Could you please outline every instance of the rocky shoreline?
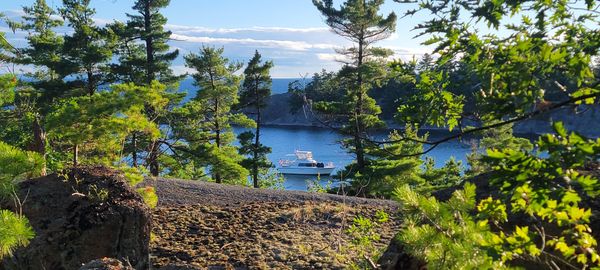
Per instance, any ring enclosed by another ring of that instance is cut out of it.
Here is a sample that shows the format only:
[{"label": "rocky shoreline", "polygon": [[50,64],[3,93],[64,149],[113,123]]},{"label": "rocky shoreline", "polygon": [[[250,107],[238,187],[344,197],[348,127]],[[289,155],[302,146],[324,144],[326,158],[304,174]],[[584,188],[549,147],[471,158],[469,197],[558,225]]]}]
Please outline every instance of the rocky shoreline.
[{"label": "rocky shoreline", "polygon": [[385,250],[400,226],[397,214],[398,204],[392,201],[365,199],[326,194],[290,191],[279,191],[220,185],[212,183],[178,180],[157,179],[144,183],[156,186],[160,205],[153,211],[153,239],[151,243],[151,261],[155,269],[345,269],[347,265],[356,260],[362,259],[355,251],[347,249],[350,238],[346,231],[356,216],[372,217],[377,210],[383,210],[390,214],[390,221],[384,224],[378,230],[382,238],[374,244],[378,249]]},{"label": "rocky shoreline", "polygon": [[[545,114],[540,115],[517,123],[514,127],[514,133],[528,137],[553,132],[551,122],[555,121],[559,121],[563,122],[566,128],[571,131],[576,131],[588,137],[600,137],[600,106],[595,106],[589,107],[583,106],[577,110],[573,108],[567,107]],[[290,93],[282,93],[271,96],[267,106],[264,110],[263,123],[267,126],[296,127],[302,127],[325,128],[314,116],[310,109],[300,110],[297,112],[291,112],[288,110],[283,110],[280,108],[289,108]],[[392,119],[383,119],[387,124],[389,129],[402,129],[403,125],[396,124]],[[447,131],[447,129],[430,127],[422,127],[421,131]],[[478,125],[478,122],[471,125]]]}]

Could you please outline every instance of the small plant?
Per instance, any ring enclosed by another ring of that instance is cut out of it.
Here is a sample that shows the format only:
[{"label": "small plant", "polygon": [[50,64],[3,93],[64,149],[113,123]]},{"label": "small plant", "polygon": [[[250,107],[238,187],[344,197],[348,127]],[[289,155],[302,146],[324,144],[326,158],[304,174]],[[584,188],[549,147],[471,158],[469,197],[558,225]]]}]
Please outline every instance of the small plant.
[{"label": "small plant", "polygon": [[109,197],[109,192],[107,189],[103,188],[99,188],[94,184],[93,184],[89,186],[89,189],[88,196],[91,200],[101,202],[107,201]]},{"label": "small plant", "polygon": [[361,216],[354,217],[352,225],[345,231],[351,239],[350,245],[347,247],[349,252],[355,254],[355,259],[359,257],[359,262],[354,262],[350,264],[351,268],[361,269],[368,268],[372,268],[376,267],[375,262],[381,254],[381,251],[374,244],[381,239],[381,235],[378,232],[382,224],[389,221],[389,216],[384,210],[379,210],[375,213],[375,217],[372,219]]},{"label": "small plant", "polygon": [[147,172],[145,168],[139,167],[121,166],[117,168],[123,172],[126,179],[132,187],[136,185],[144,180],[144,175],[148,173]]},{"label": "small plant", "polygon": [[259,187],[268,189],[281,190],[285,189],[284,185],[284,181],[285,179],[281,173],[280,173],[276,170],[272,168],[268,168],[270,169],[262,169],[259,174]]},{"label": "small plant", "polygon": [[0,210],[0,260],[4,258],[4,256],[10,256],[17,247],[23,247],[28,245],[30,240],[35,236],[35,234],[27,218],[22,215],[6,210]]},{"label": "small plant", "polygon": [[142,197],[144,201],[150,208],[154,208],[157,206],[158,202],[158,196],[156,195],[155,188],[153,187],[147,186],[149,187],[138,188],[137,191]]},{"label": "small plant", "polygon": [[[41,173],[44,163],[43,158],[36,153],[24,151],[1,142],[0,143],[0,200],[13,200],[15,207],[20,208],[22,203],[17,194],[17,187],[16,182],[25,179],[37,176]],[[26,217],[22,215],[20,210],[16,213],[2,209],[0,212],[0,259],[6,256],[10,256],[14,250],[19,247],[28,246],[29,240],[33,238],[35,234]]]},{"label": "small plant", "polygon": [[504,267],[500,264],[492,267],[493,260],[479,243],[484,239],[491,236],[486,222],[478,224],[470,214],[475,208],[475,185],[466,182],[464,190],[455,191],[449,202],[440,202],[434,198],[421,195],[407,185],[396,190],[395,194],[401,204],[403,217],[403,227],[396,238],[412,256],[427,262],[430,269],[487,269],[492,268],[499,269]]},{"label": "small plant", "polygon": [[321,183],[321,179],[320,175],[317,175],[317,179],[312,179],[306,180],[308,189],[309,192],[322,193],[327,193],[331,188],[333,183],[330,179],[324,185]]}]

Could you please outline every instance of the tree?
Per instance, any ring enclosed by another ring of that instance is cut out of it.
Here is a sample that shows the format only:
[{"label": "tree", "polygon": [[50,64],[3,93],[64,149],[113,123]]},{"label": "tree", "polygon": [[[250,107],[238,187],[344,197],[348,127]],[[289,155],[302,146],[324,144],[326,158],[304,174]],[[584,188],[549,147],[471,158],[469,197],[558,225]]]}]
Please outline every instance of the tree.
[{"label": "tree", "polygon": [[255,132],[252,136],[254,139],[254,143],[252,146],[248,145],[248,139],[251,139],[249,134],[239,136],[243,149],[242,154],[251,154],[252,158],[246,160],[246,168],[250,169],[252,173],[253,184],[255,188],[259,188],[258,178],[260,170],[271,167],[272,165],[265,156],[272,151],[270,148],[266,147],[260,143],[261,113],[261,109],[267,106],[266,102],[271,94],[271,85],[272,81],[269,72],[274,64],[270,61],[261,64],[261,55],[256,51],[254,56],[250,61],[244,72],[244,81],[239,94],[241,106],[255,109],[250,113],[255,116],[256,127]]},{"label": "tree", "polygon": [[[19,64],[31,65],[37,68],[36,72],[26,75],[35,79],[31,84],[32,88],[18,91],[18,95],[15,99],[16,104],[6,109],[4,113],[11,114],[10,118],[15,117],[22,119],[22,121],[9,121],[0,125],[5,129],[27,130],[31,134],[28,149],[38,153],[45,159],[47,154],[47,145],[46,132],[43,127],[44,118],[48,111],[50,105],[56,100],[64,96],[69,92],[69,88],[65,86],[63,79],[67,74],[62,56],[64,39],[54,32],[54,28],[61,26],[63,22],[55,18],[56,12],[47,5],[45,0],[38,0],[30,7],[23,7],[23,22],[8,22],[12,29],[20,29],[28,32],[27,39],[28,47],[19,49],[9,61]],[[44,176],[47,170],[43,168],[42,173]],[[22,142],[22,138],[12,138]],[[21,137],[26,135],[22,133],[16,137]],[[30,128],[23,127],[28,124]]]},{"label": "tree", "polygon": [[74,30],[73,34],[65,37],[65,44],[64,48],[66,56],[73,74],[79,78],[78,80],[83,85],[88,95],[92,96],[96,91],[98,86],[107,82],[108,64],[112,57],[113,44],[114,42],[111,31],[96,26],[92,18],[96,11],[89,7],[90,0],[63,0],[63,7],[59,11],[63,18],[67,21],[69,26]]},{"label": "tree", "polygon": [[[17,182],[26,178],[39,176],[43,171],[45,167],[43,157],[37,153],[24,151],[0,141],[0,201],[12,200],[16,209],[19,209],[21,203],[23,198],[18,198],[16,194]],[[11,255],[15,248],[26,246],[35,234],[29,223],[28,219],[19,212],[14,212],[4,209],[0,209],[0,259]],[[12,75],[0,76],[0,107],[6,103],[10,103],[14,95],[6,93],[13,93],[16,82]],[[0,49],[4,48],[0,45]]]},{"label": "tree", "polygon": [[[162,83],[170,87],[181,78],[177,76],[174,76],[169,64],[180,54],[178,50],[169,51],[169,47],[167,43],[172,32],[163,30],[167,20],[159,11],[160,9],[168,6],[171,0],[137,0],[132,8],[138,13],[135,15],[127,14],[129,19],[125,29],[121,28],[120,34],[123,41],[122,48],[125,46],[125,50],[120,50],[122,54],[120,58],[128,61],[122,62],[121,66],[114,66],[113,69],[123,73],[120,75],[132,79],[136,83],[142,82],[146,85],[151,85],[153,80],[157,80]],[[160,172],[159,160],[161,144],[161,140],[150,140],[148,143],[148,157],[146,162],[153,176],[158,176]],[[137,166],[138,140],[138,134],[134,133],[131,138],[130,146],[134,165]],[[146,107],[146,113],[149,118],[159,122],[164,119],[162,113],[166,113],[166,111],[160,112],[151,107]],[[143,42],[141,46],[130,42],[133,40],[139,40]],[[143,56],[140,50],[141,48],[146,52]],[[143,79],[138,77],[142,75],[141,70],[143,73]]]},{"label": "tree", "polygon": [[290,112],[296,112],[301,109],[306,105],[321,102],[330,102],[343,99],[345,92],[337,77],[337,72],[323,70],[318,73],[314,73],[308,82],[305,82],[306,79],[300,80],[296,80],[289,84],[288,91],[291,95],[289,102],[290,108]]},{"label": "tree", "polygon": [[133,84],[123,84],[113,85],[110,90],[84,96],[66,99],[54,106],[47,118],[47,128],[50,138],[57,142],[65,142],[73,147],[72,162],[75,167],[79,162],[80,148],[89,154],[85,156],[88,163],[104,164],[110,166],[117,166],[123,160],[121,154],[125,138],[134,132],[147,135],[151,138],[157,138],[160,133],[157,124],[145,117],[144,111],[147,104],[159,108],[166,106],[168,100],[161,95],[166,87],[156,81],[151,86],[137,86]]},{"label": "tree", "polygon": [[[536,145],[541,154],[527,151],[528,145],[506,136],[493,138],[508,143],[495,145],[498,149],[488,149],[486,157],[479,158],[489,170],[482,184],[489,184],[487,197],[478,202],[473,199],[473,186],[465,185],[464,194],[458,194],[441,206],[434,198],[419,198],[405,189],[398,195],[403,204],[412,206],[407,213],[410,229],[401,232],[400,239],[412,254],[428,261],[434,267],[452,262],[462,265],[478,262],[477,268],[521,266],[525,261],[528,267],[546,267],[552,269],[581,269],[594,268],[600,265],[596,239],[592,235],[592,230],[597,230],[591,209],[600,190],[597,177],[588,169],[596,167],[600,152],[599,141],[586,138],[575,132],[569,133],[561,123],[554,123],[554,133],[541,136]],[[435,16],[416,27],[431,37],[426,43],[438,45],[435,52],[441,55],[436,64],[442,66],[459,57],[480,78],[477,113],[481,120],[494,122],[482,127],[470,128],[435,142],[426,142],[434,147],[444,142],[467,134],[504,126],[567,106],[592,105],[598,103],[600,81],[595,77],[590,62],[600,51],[600,30],[587,25],[598,25],[597,2],[589,1],[449,1],[418,1],[420,8]],[[428,121],[455,125],[461,114],[458,108],[450,115],[444,112],[449,108],[437,105],[425,109],[436,111]],[[473,20],[494,30],[502,28],[508,30],[501,36],[481,33],[481,29],[473,27]],[[550,98],[546,89],[550,81],[563,90],[562,99]],[[450,81],[446,75],[436,78],[439,90],[446,91]],[[443,244],[435,247],[417,239],[432,239]],[[411,108],[426,106],[421,102],[416,102]],[[461,250],[472,250],[464,254]]]},{"label": "tree", "polygon": [[333,32],[353,42],[353,47],[340,50],[337,52],[349,59],[339,75],[346,80],[348,91],[346,97],[341,101],[323,105],[320,109],[336,115],[343,115],[343,132],[352,135],[353,139],[345,144],[353,151],[356,156],[357,172],[363,171],[366,165],[365,146],[365,140],[369,129],[381,127],[383,123],[376,116],[381,112],[379,108],[368,94],[369,87],[376,83],[378,78],[382,78],[382,64],[373,60],[385,58],[391,55],[391,51],[371,46],[375,43],[388,37],[395,31],[396,15],[392,12],[385,17],[377,14],[384,0],[347,0],[339,9],[333,8],[333,0],[313,0],[313,3],[326,18],[326,22]]},{"label": "tree", "polygon": [[167,43],[172,32],[163,30],[167,20],[159,11],[159,10],[168,6],[171,0],[137,0],[132,8],[139,13],[136,15],[126,14],[130,20],[126,23],[130,32],[134,37],[143,41],[146,53],[145,58],[145,84],[150,85],[154,79],[168,85],[179,80],[179,77],[174,76],[169,64],[172,61],[180,54],[178,50],[170,51]]},{"label": "tree", "polygon": [[238,93],[241,77],[233,74],[240,69],[242,65],[230,61],[222,56],[224,48],[202,47],[199,54],[191,53],[185,56],[186,66],[195,70],[193,76],[195,84],[199,89],[195,98],[184,106],[188,113],[188,117],[201,118],[197,124],[197,131],[191,134],[199,137],[189,143],[196,144],[197,153],[209,167],[213,179],[218,183],[226,182],[231,183],[244,183],[249,172],[239,164],[242,158],[237,152],[236,148],[232,144],[234,137],[231,124],[235,123],[248,126],[254,126],[254,122],[241,113],[237,114],[231,112],[231,108],[238,103]]}]

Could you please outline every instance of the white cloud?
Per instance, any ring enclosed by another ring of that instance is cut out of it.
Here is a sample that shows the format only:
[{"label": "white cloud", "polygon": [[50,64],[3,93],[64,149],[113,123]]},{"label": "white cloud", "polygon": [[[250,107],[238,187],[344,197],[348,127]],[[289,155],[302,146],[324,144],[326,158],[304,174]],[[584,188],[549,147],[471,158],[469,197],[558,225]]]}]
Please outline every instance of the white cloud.
[{"label": "white cloud", "polygon": [[257,27],[259,26],[244,28],[210,28],[198,26],[190,26],[180,25],[166,24],[165,28],[175,33],[182,33],[191,34],[191,33],[232,34],[244,32],[251,32],[274,33],[325,33],[330,32],[328,28],[321,27],[311,28],[300,28],[278,27]]},{"label": "white cloud", "polygon": [[245,45],[263,47],[272,48],[276,48],[299,51],[306,51],[310,49],[320,49],[322,50],[339,48],[339,46],[334,44],[320,43],[313,44],[306,42],[300,41],[278,40],[255,39],[249,38],[218,38],[202,36],[192,36],[177,34],[172,34],[170,38],[177,41],[181,41],[197,43],[206,43],[229,44]]},{"label": "white cloud", "polygon": [[180,75],[188,73],[191,74],[195,72],[194,70],[185,66],[181,65],[173,65],[175,66],[171,66],[171,70],[172,69],[174,74],[176,75]]},{"label": "white cloud", "polygon": [[348,61],[348,58],[342,55],[335,53],[318,53],[316,54],[318,59],[324,61],[337,61],[335,62],[344,61]]}]

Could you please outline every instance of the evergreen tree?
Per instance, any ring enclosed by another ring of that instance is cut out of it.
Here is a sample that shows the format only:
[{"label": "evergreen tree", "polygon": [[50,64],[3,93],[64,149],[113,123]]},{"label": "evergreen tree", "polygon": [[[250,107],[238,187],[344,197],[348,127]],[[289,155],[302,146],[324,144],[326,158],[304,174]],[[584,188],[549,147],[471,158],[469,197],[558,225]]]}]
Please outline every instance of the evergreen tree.
[{"label": "evergreen tree", "polygon": [[89,6],[91,0],[63,0],[63,7],[59,12],[73,30],[73,34],[65,37],[65,44],[64,48],[72,73],[77,77],[79,82],[83,85],[88,95],[93,95],[96,91],[99,85],[106,83],[108,68],[108,63],[112,57],[113,38],[110,32],[95,25],[92,17],[95,13],[95,10]]},{"label": "evergreen tree", "polygon": [[209,167],[213,179],[218,183],[226,182],[233,183],[245,183],[248,171],[239,164],[242,159],[233,145],[234,135],[230,124],[235,123],[253,127],[254,122],[242,114],[233,114],[230,108],[238,103],[238,93],[241,77],[233,74],[240,69],[242,65],[235,63],[231,63],[228,59],[223,57],[223,48],[218,49],[210,47],[203,47],[198,54],[191,53],[185,56],[186,66],[195,70],[193,77],[196,85],[199,89],[195,98],[185,106],[188,117],[198,119],[196,132],[191,133],[197,136],[191,143],[196,145],[197,153]]},{"label": "evergreen tree", "polygon": [[[14,121],[10,120],[0,125],[4,133],[11,129],[25,131],[15,136],[9,143],[24,141],[23,136],[30,140],[26,148],[38,153],[46,159],[48,149],[46,135],[43,125],[45,116],[48,112],[50,105],[56,100],[69,94],[69,88],[62,79],[68,74],[67,69],[62,57],[64,40],[62,36],[55,34],[54,29],[62,25],[62,21],[55,18],[56,12],[47,5],[45,0],[36,0],[32,6],[23,8],[23,21],[18,22],[8,21],[11,28],[18,29],[28,32],[27,39],[28,47],[18,49],[18,54],[9,60],[15,63],[25,65],[30,65],[36,68],[35,72],[26,74],[35,80],[31,84],[31,88],[19,90],[13,106],[6,107],[4,113],[20,119],[22,121]],[[46,169],[42,168],[42,174],[46,174]]]},{"label": "evergreen tree", "polygon": [[124,139],[133,132],[148,134],[149,138],[157,138],[160,133],[157,124],[145,117],[144,108],[149,104],[158,108],[166,106],[168,99],[164,98],[161,92],[165,91],[165,86],[155,81],[149,86],[137,86],[133,84],[123,84],[113,85],[109,91],[103,91],[94,94],[66,99],[55,105],[47,118],[47,126],[49,137],[57,143],[64,142],[73,148],[72,162],[75,167],[79,164],[80,152],[83,152],[86,163],[103,164],[110,166],[118,166],[123,159],[121,155]]},{"label": "evergreen tree", "polygon": [[[16,197],[16,183],[22,179],[39,176],[43,171],[45,167],[43,157],[37,153],[24,151],[0,141],[0,201],[6,201],[11,200],[16,204],[15,208],[20,206],[21,198]],[[0,209],[0,260],[11,255],[16,248],[26,246],[35,235],[33,229],[29,224],[28,219],[19,213],[15,213],[4,209]],[[14,75],[9,74],[0,76],[0,108],[6,104],[10,104],[14,97],[16,82]],[[0,33],[0,54],[4,54],[4,50],[8,44],[6,43],[2,33]]]},{"label": "evergreen tree", "polygon": [[127,14],[130,20],[127,23],[128,31],[134,38],[138,38],[143,42],[146,53],[144,66],[145,80],[146,85],[150,85],[153,80],[157,80],[160,82],[168,85],[179,80],[179,77],[174,76],[170,67],[170,62],[174,60],[179,54],[178,50],[169,51],[169,47],[167,43],[172,32],[164,30],[164,26],[168,20],[158,11],[168,6],[171,0],[137,0],[132,8],[138,13],[135,15]]},{"label": "evergreen tree", "polygon": [[[253,184],[255,188],[259,187],[258,178],[260,169],[270,168],[272,165],[265,156],[272,151],[260,143],[261,113],[261,109],[267,106],[266,102],[271,94],[271,85],[272,81],[269,72],[273,65],[272,61],[268,61],[261,64],[261,56],[257,50],[254,56],[250,61],[244,72],[245,78],[240,93],[240,100],[241,106],[255,109],[249,113],[255,115],[256,128],[254,134],[250,134],[240,135],[240,142],[242,145],[242,154],[252,154],[251,158],[246,160],[246,168],[251,169]],[[254,139],[253,145],[248,145],[248,139],[252,140],[251,135]]]},{"label": "evergreen tree", "polygon": [[352,140],[347,141],[346,144],[356,156],[356,171],[361,172],[366,167],[365,140],[370,129],[382,127],[384,123],[376,117],[381,111],[367,92],[382,75],[382,69],[381,60],[391,55],[391,51],[376,47],[372,47],[373,44],[388,37],[394,32],[397,18],[394,13],[384,16],[377,14],[384,0],[346,0],[339,9],[333,8],[333,0],[313,0],[313,3],[326,18],[326,22],[335,33],[353,42],[353,47],[340,50],[338,52],[349,59],[339,75],[346,80],[347,94],[342,101],[325,104],[319,109],[337,115],[343,115],[343,132],[352,135]]},{"label": "evergreen tree", "polygon": [[[129,20],[124,28],[117,25],[122,42],[120,48],[120,56],[121,64],[113,66],[113,70],[121,73],[121,78],[127,78],[132,81],[125,82],[143,83],[145,85],[151,85],[152,81],[156,80],[170,87],[181,78],[174,76],[169,64],[180,54],[178,50],[171,51],[167,43],[172,32],[163,29],[168,20],[161,14],[159,10],[169,5],[170,0],[137,0],[133,7],[137,14],[127,14]],[[148,156],[146,162],[153,176],[159,175],[160,171],[159,159],[160,159],[161,140],[149,140],[141,134],[133,133],[129,144],[134,166],[137,166],[138,146],[138,141],[147,141]],[[167,110],[161,112],[147,105],[146,111],[147,117],[162,125],[165,118],[164,114]],[[136,40],[142,41],[141,45],[134,42]],[[174,100],[172,104],[178,101]]]}]

